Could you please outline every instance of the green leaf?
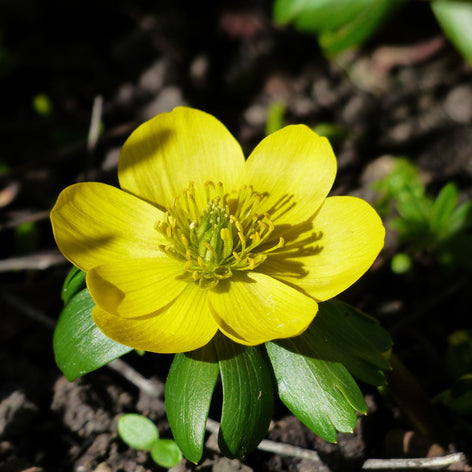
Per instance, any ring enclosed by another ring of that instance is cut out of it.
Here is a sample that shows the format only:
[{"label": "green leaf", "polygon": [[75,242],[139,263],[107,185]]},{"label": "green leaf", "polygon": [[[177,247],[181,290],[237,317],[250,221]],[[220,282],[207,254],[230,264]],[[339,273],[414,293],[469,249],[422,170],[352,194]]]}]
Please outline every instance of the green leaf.
[{"label": "green leaf", "polygon": [[276,0],[274,4],[273,16],[276,23],[281,24],[287,24],[293,22],[296,28],[300,31],[313,33],[317,33],[323,30],[339,28],[346,23],[352,20],[362,6],[360,3],[364,3],[364,0],[360,2],[349,0],[339,0],[335,3],[331,0],[294,0],[290,1],[282,0]]},{"label": "green leaf", "polygon": [[435,16],[447,37],[468,62],[472,66],[472,3],[464,1],[453,1],[435,0],[431,2],[432,10]]},{"label": "green leaf", "polygon": [[334,2],[330,0],[276,0],[273,11],[273,16],[276,23],[281,24],[293,23],[297,30],[318,35],[321,45],[327,54],[335,55],[351,47],[359,45],[366,40],[398,9],[408,0],[338,0]]},{"label": "green leaf", "polygon": [[86,287],[85,278],[87,274],[76,267],[72,267],[65,280],[63,284],[61,296],[65,306],[69,302],[71,298]]},{"label": "green leaf", "polygon": [[366,412],[365,401],[351,374],[368,383],[381,386],[385,380],[382,369],[388,369],[390,365],[384,353],[390,349],[392,342],[387,332],[381,328],[375,320],[347,304],[334,300],[321,303],[316,319],[302,336],[265,344],[276,376],[281,400],[303,423],[325,440],[335,442],[337,437],[337,431],[348,432],[352,431],[357,421],[356,411]]},{"label": "green leaf", "polygon": [[457,413],[461,415],[472,415],[472,374],[466,374],[455,380],[451,388],[442,392],[436,396],[435,401],[443,403]]},{"label": "green leaf", "polygon": [[266,136],[271,134],[280,129],[284,126],[284,116],[286,109],[285,103],[281,102],[275,102],[268,107],[267,115],[267,119],[265,133]]},{"label": "green leaf", "polygon": [[366,412],[367,408],[363,397],[357,385],[347,370],[341,363],[319,357],[316,347],[312,345],[308,336],[301,335],[299,337],[281,341],[265,343],[274,370],[278,385],[279,395],[283,403],[308,427],[316,434],[325,440],[331,442],[337,442],[337,431],[346,432],[352,432],[357,422],[356,410],[362,412]]},{"label": "green leaf", "polygon": [[170,369],[165,388],[165,401],[168,419],[173,435],[185,457],[192,462],[197,463],[201,458],[203,451],[205,430],[212,396],[219,372],[218,364],[212,342],[202,348],[186,354],[176,354]]},{"label": "green leaf", "polygon": [[344,365],[353,376],[366,383],[377,386],[384,385],[385,377],[382,371],[390,368],[390,364],[385,354],[392,346],[392,341],[388,332],[383,329],[375,319],[346,303],[333,299],[320,304],[318,313],[305,335],[316,348],[320,358],[340,362]]},{"label": "green leaf", "polygon": [[452,234],[466,229],[472,226],[472,202],[466,200],[466,202],[457,207],[453,212],[450,218],[449,225],[450,223],[450,233]]},{"label": "green leaf", "polygon": [[69,381],[97,369],[128,352],[133,349],[119,344],[104,335],[93,321],[91,314],[94,303],[87,289],[84,289],[72,298],[67,304],[61,313],[53,336],[53,345],[56,363]]},{"label": "green leaf", "polygon": [[155,463],[160,466],[164,468],[169,468],[173,467],[179,463],[182,459],[182,453],[179,448],[175,441],[170,439],[161,439],[156,441],[151,450],[151,456]]},{"label": "green leaf", "polygon": [[433,203],[431,199],[426,196],[418,195],[406,191],[398,194],[397,199],[397,211],[402,218],[419,224],[429,224]]},{"label": "green leaf", "polygon": [[[350,48],[360,45],[370,38],[399,7],[405,3],[405,0],[358,0],[350,2],[352,10],[352,17],[349,21],[335,29],[324,29],[319,37],[319,42],[325,53],[330,56],[334,56]],[[330,4],[338,6],[335,1]],[[353,10],[356,5],[358,7],[357,11]]]},{"label": "green leaf", "polygon": [[117,428],[118,433],[121,439],[130,447],[137,450],[150,451],[159,438],[159,433],[154,423],[149,419],[139,414],[132,413],[123,415],[118,419]]},{"label": "green leaf", "polygon": [[459,193],[455,184],[449,183],[443,187],[436,198],[433,203],[430,220],[431,230],[439,235],[446,236],[450,233],[450,220],[459,198]]},{"label": "green leaf", "polygon": [[254,450],[267,433],[273,411],[273,392],[272,373],[259,347],[242,346],[221,335],[217,335],[214,341],[218,357],[223,389],[223,401],[221,423],[219,434],[219,446],[224,455],[228,457],[241,457]]}]

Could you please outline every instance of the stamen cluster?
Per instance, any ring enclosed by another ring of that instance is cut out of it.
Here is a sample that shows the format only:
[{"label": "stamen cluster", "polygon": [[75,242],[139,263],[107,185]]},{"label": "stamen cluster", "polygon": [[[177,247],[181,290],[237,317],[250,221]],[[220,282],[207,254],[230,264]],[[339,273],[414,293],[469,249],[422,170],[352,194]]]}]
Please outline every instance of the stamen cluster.
[{"label": "stamen cluster", "polygon": [[210,181],[205,184],[207,206],[203,210],[199,210],[195,197],[195,190],[192,182],[182,194],[175,198],[165,214],[165,220],[157,223],[156,228],[168,239],[168,244],[160,247],[165,252],[184,261],[183,269],[202,287],[213,287],[221,280],[231,277],[234,270],[253,270],[265,261],[268,253],[285,245],[282,237],[273,247],[260,247],[262,243],[267,242],[274,229],[274,225],[268,213],[259,214],[258,209],[265,195],[253,191],[252,186],[243,186],[234,198],[225,193],[221,182],[216,184]]}]

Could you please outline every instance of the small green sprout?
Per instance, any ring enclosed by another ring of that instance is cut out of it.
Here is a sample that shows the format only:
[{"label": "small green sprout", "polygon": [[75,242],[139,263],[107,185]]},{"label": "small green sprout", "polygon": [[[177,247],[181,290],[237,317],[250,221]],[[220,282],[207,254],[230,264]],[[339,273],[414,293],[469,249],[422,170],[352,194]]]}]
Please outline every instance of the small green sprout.
[{"label": "small green sprout", "polygon": [[170,468],[179,463],[182,459],[182,454],[175,441],[168,439],[159,439],[159,433],[157,428],[151,420],[141,415],[132,413],[123,415],[118,419],[117,430],[120,437],[130,448],[142,451],[148,451],[156,464],[164,468]]},{"label": "small green sprout", "polygon": [[286,106],[284,102],[277,101],[270,105],[267,112],[267,117],[265,133],[267,136],[284,127],[285,123],[285,116]]},{"label": "small green sprout", "polygon": [[[433,257],[443,268],[454,268],[461,267],[469,270],[472,269],[471,260],[468,256],[472,254],[472,238],[466,231],[472,227],[472,201],[459,202],[459,192],[457,186],[451,182],[443,186],[435,198],[429,196],[426,192],[426,185],[422,182],[419,172],[414,165],[405,159],[399,159],[390,174],[374,183],[373,188],[381,195],[375,204],[376,209],[384,216],[393,210],[397,214],[388,224],[397,234],[398,240],[415,256],[426,254]],[[398,253],[399,259],[392,262],[392,270],[396,273],[405,273],[409,269],[405,266],[406,258]]]},{"label": "small green sprout", "polygon": [[42,93],[38,93],[40,94],[35,95],[33,99],[33,107],[37,114],[45,118],[51,116],[53,109],[53,105],[48,95]]},{"label": "small green sprout", "polygon": [[408,254],[404,253],[396,253],[392,258],[390,264],[392,272],[396,274],[403,274],[407,273],[411,270],[412,266],[412,262],[411,258]]}]

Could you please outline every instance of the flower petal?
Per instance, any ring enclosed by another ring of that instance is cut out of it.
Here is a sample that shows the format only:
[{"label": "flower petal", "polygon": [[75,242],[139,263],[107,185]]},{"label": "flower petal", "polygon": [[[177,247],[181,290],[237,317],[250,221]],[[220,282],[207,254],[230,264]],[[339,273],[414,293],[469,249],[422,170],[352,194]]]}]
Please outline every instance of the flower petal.
[{"label": "flower petal", "polygon": [[[319,301],[328,300],[347,288],[363,275],[372,264],[383,247],[385,232],[381,219],[373,208],[362,199],[348,196],[328,197],[313,220],[313,229],[319,236],[313,244],[314,251],[302,250],[295,240],[292,246],[288,245],[278,253],[273,253],[260,268],[278,278],[302,289]],[[300,235],[301,240],[305,235]]]},{"label": "flower petal", "polygon": [[209,310],[207,299],[207,291],[201,289],[195,285],[190,283],[173,303],[159,312],[142,317],[129,319],[118,317],[108,313],[97,306],[93,309],[92,314],[95,323],[102,330],[105,335],[119,343],[138,349],[160,353],[172,353],[192,351],[201,347],[208,343],[215,334],[218,328]]},{"label": "flower petal", "polygon": [[222,181],[226,191],[238,189],[245,170],[244,156],[239,144],[223,124],[211,115],[198,110],[179,106],[171,112],[158,115],[135,130],[124,144],[120,156],[118,172],[120,184],[122,188],[153,203],[166,207],[179,195],[189,187],[190,181],[195,183],[196,196],[199,207],[203,209],[206,205],[204,198],[204,183],[210,180],[216,183]]},{"label": "flower petal", "polygon": [[164,254],[159,257],[142,259],[130,259],[122,260],[95,267],[88,272],[86,281],[91,295],[96,304],[111,314],[124,317],[139,317],[157,311],[171,302],[180,294],[189,282],[182,279],[183,263]]},{"label": "flower petal", "polygon": [[276,339],[292,337],[301,334],[310,324],[317,312],[317,302],[289,286],[263,274],[255,272],[249,274],[234,275],[230,281],[220,282],[209,294],[210,307],[221,331],[227,336],[237,342],[248,345],[255,345]]},{"label": "flower petal", "polygon": [[118,258],[135,257],[153,257],[159,252],[158,245],[166,242],[155,228],[155,223],[163,217],[163,213],[148,203],[133,196],[117,188],[102,183],[88,182],[71,185],[61,192],[55,205],[51,212],[51,220],[57,245],[66,258],[82,270],[87,271],[95,266],[114,261]]},{"label": "flower petal", "polygon": [[[252,185],[255,191],[268,194],[267,200],[263,200],[264,210],[259,213],[267,211],[272,215],[272,219],[276,225],[285,224],[295,224],[305,221],[313,216],[331,189],[336,173],[336,159],[327,139],[319,136],[305,125],[290,125],[270,135],[259,143],[247,160],[248,183]],[[279,210],[275,213],[269,210],[276,206],[280,206]],[[281,201],[285,201],[284,205],[280,205]]]}]

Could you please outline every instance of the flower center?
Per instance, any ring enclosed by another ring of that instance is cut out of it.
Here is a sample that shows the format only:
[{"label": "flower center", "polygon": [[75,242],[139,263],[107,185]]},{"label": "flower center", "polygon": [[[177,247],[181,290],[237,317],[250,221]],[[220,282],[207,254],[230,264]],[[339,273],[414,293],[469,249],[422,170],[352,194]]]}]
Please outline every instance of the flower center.
[{"label": "flower center", "polygon": [[205,184],[207,206],[201,209],[197,206],[193,182],[182,194],[175,198],[165,214],[165,220],[157,223],[156,228],[167,238],[168,244],[159,247],[171,256],[184,260],[184,268],[201,287],[211,287],[216,285],[220,280],[230,278],[235,270],[253,270],[265,261],[268,253],[284,246],[283,237],[272,247],[264,245],[275,228],[268,213],[257,213],[265,196],[254,191],[251,186],[243,186],[233,198],[224,193],[222,182],[215,184],[210,181]]}]

